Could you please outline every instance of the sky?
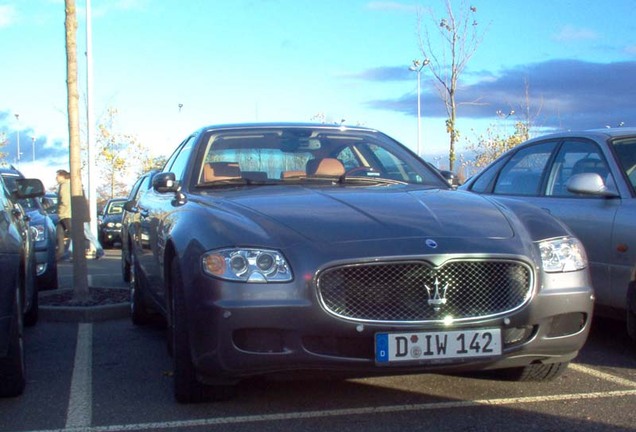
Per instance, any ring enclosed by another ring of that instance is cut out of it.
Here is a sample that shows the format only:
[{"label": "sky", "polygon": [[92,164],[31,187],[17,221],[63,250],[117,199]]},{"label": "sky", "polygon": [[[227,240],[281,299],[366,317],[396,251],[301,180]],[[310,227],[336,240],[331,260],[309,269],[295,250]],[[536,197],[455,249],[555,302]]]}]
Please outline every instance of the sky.
[{"label": "sky", "polygon": [[[414,60],[428,57],[420,49],[420,39],[426,28],[431,36],[438,34],[439,20],[446,16],[443,0],[90,0],[93,62],[92,97],[95,125],[104,121],[108,108],[117,109],[115,130],[134,136],[156,156],[167,156],[192,131],[208,124],[284,121],[321,121],[373,127],[416,150],[418,139],[417,114],[417,73],[409,70]],[[636,0],[473,0],[451,0],[455,12],[473,6],[473,19],[483,37],[459,78],[457,124],[461,136],[457,152],[462,158],[469,145],[492,130],[511,135],[515,121],[531,118],[534,135],[555,131],[636,125]],[[69,167],[66,105],[65,9],[63,0],[0,0],[0,132],[9,141],[2,151],[27,175],[41,178],[48,187],[54,184],[54,170]],[[448,135],[444,124],[447,116],[431,72],[425,68],[420,74],[421,155],[442,168],[448,165]],[[86,107],[86,0],[77,0],[80,107]],[[438,42],[434,53],[442,53]]]}]

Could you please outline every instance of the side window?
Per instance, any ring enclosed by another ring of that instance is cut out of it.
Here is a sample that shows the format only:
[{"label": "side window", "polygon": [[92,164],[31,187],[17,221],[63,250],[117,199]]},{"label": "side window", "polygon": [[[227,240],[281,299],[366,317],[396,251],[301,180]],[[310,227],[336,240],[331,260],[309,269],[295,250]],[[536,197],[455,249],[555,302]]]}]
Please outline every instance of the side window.
[{"label": "side window", "polygon": [[540,188],[542,177],[552,153],[556,145],[556,142],[545,142],[524,148],[516,152],[508,161],[501,171],[494,188],[493,193],[498,194],[531,196],[540,194]]},{"label": "side window", "polygon": [[360,164],[354,153],[350,147],[346,147],[338,154],[337,158],[342,162],[345,167],[346,171],[348,171],[352,169],[357,168]]},{"label": "side window", "polygon": [[601,152],[596,143],[591,141],[575,140],[570,140],[564,142],[555,160],[546,191],[546,195],[555,196],[573,196],[577,195],[567,190],[567,184],[570,178],[576,174],[589,173],[595,173],[599,175],[609,189],[616,190],[614,181],[611,175],[604,157]]},{"label": "side window", "polygon": [[495,163],[483,172],[479,176],[469,190],[479,193],[489,193],[492,188],[492,184],[497,175],[500,170],[501,166],[505,163],[507,159],[502,159]]},{"label": "side window", "polygon": [[185,141],[183,145],[178,148],[168,161],[164,169],[164,172],[170,172],[174,173],[177,180],[180,181],[183,177],[187,164],[190,159],[191,151],[194,146],[195,141],[195,137],[191,136]]}]

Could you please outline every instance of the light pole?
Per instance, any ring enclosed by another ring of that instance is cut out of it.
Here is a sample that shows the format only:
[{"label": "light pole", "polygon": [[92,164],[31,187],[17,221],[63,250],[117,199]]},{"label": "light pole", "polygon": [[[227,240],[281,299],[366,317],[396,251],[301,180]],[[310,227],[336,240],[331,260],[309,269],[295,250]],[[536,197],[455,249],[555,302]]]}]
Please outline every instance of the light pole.
[{"label": "light pole", "polygon": [[420,99],[421,93],[421,73],[422,69],[430,63],[430,60],[427,58],[422,61],[418,60],[414,60],[412,64],[409,68],[410,71],[416,72],[417,76],[417,155],[420,156],[421,148],[421,103]]},{"label": "light pole", "polygon": [[17,149],[17,156],[16,160],[17,168],[19,168],[20,164],[20,143],[19,122],[19,114],[15,114],[17,129],[16,127]]},{"label": "light pole", "polygon": [[35,162],[35,137],[33,136],[31,137],[32,143],[32,162]]}]

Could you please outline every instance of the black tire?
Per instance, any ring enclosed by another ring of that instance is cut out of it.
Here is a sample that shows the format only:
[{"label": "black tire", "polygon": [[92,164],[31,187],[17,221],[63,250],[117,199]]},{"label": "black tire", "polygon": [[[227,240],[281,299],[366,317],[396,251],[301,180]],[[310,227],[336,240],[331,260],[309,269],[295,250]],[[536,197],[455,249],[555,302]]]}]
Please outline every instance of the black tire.
[{"label": "black tire", "polygon": [[0,358],[0,397],[14,397],[22,394],[26,383],[26,378],[24,356],[22,310],[20,296],[16,291],[11,325],[8,352],[7,357]]},{"label": "black tire", "polygon": [[496,371],[501,378],[511,381],[526,382],[535,381],[533,382],[548,381],[558,378],[567,368],[570,362],[561,362],[563,363],[541,364],[532,364],[524,367],[505,369]]},{"label": "black tire", "polygon": [[23,326],[32,327],[37,323],[39,318],[39,297],[38,286],[36,278],[36,271],[34,261],[30,268],[30,274],[25,275],[25,291],[28,296],[28,292],[31,291],[31,296],[29,300],[29,308],[25,313],[23,319],[24,319]]},{"label": "black tire", "polygon": [[636,281],[631,281],[628,287],[627,294],[627,303],[626,320],[627,332],[632,341],[636,342]]},{"label": "black tire", "polygon": [[39,317],[39,296],[38,291],[35,285],[31,297],[31,303],[29,308],[24,315],[24,326],[29,327],[35,326],[38,321]]},{"label": "black tire", "polygon": [[45,275],[37,281],[38,291],[51,290],[56,290],[59,288],[58,277],[57,265],[55,265],[52,270],[47,271]]},{"label": "black tire", "polygon": [[[148,309],[143,293],[141,291],[139,282],[135,272],[136,272],[134,262],[131,264],[131,273],[129,278],[130,296],[131,318],[134,325],[143,325],[148,324],[151,320],[151,314]],[[131,260],[135,260],[134,259],[131,255]]]},{"label": "black tire", "polygon": [[235,395],[235,385],[219,385],[209,386],[202,383],[197,379],[196,372],[192,359],[186,318],[187,316],[181,275],[177,260],[173,259],[171,263],[171,282],[172,300],[171,304],[173,328],[172,333],[172,341],[174,352],[174,391],[175,399],[180,403],[195,403],[226,400]]},{"label": "black tire", "polygon": [[129,259],[126,259],[124,255],[123,247],[122,246],[121,267],[122,277],[125,283],[126,282],[131,282],[131,265],[130,261],[132,257],[130,253],[130,248],[128,248],[128,253]]}]

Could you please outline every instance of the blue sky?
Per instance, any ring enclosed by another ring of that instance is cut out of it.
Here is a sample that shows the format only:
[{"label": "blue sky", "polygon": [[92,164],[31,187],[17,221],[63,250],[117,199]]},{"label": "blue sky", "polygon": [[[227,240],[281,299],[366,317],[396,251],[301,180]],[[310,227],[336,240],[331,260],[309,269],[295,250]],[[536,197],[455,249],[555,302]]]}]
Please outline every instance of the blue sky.
[{"label": "blue sky", "polygon": [[[117,129],[134,135],[157,155],[167,155],[191,131],[206,124],[260,121],[309,121],[321,114],[326,121],[370,126],[382,130],[415,150],[417,139],[416,73],[407,70],[413,60],[421,57],[417,34],[418,10],[443,16],[443,0],[319,0],[91,0],[93,41],[94,99],[96,122],[100,122],[109,107],[118,109]],[[479,105],[459,105],[458,127],[462,134],[459,151],[490,127],[511,131],[510,121],[503,124],[495,112],[523,111],[527,85],[535,132],[636,124],[636,0],[591,1],[587,0],[475,0],[464,4],[476,7],[479,26],[485,30],[484,38],[461,77],[458,101],[479,101]],[[68,166],[68,139],[66,114],[64,0],[0,0],[0,129],[10,141],[4,150],[14,162],[19,133],[22,153],[21,169],[30,175],[46,175],[61,166]],[[431,160],[448,151],[448,138],[444,127],[445,112],[429,72],[422,72],[422,155]],[[85,48],[85,0],[78,0],[78,44],[82,62]],[[79,76],[83,87],[85,72],[82,63]],[[434,23],[425,17],[423,22],[434,30]],[[80,88],[83,107],[86,89]]]}]

